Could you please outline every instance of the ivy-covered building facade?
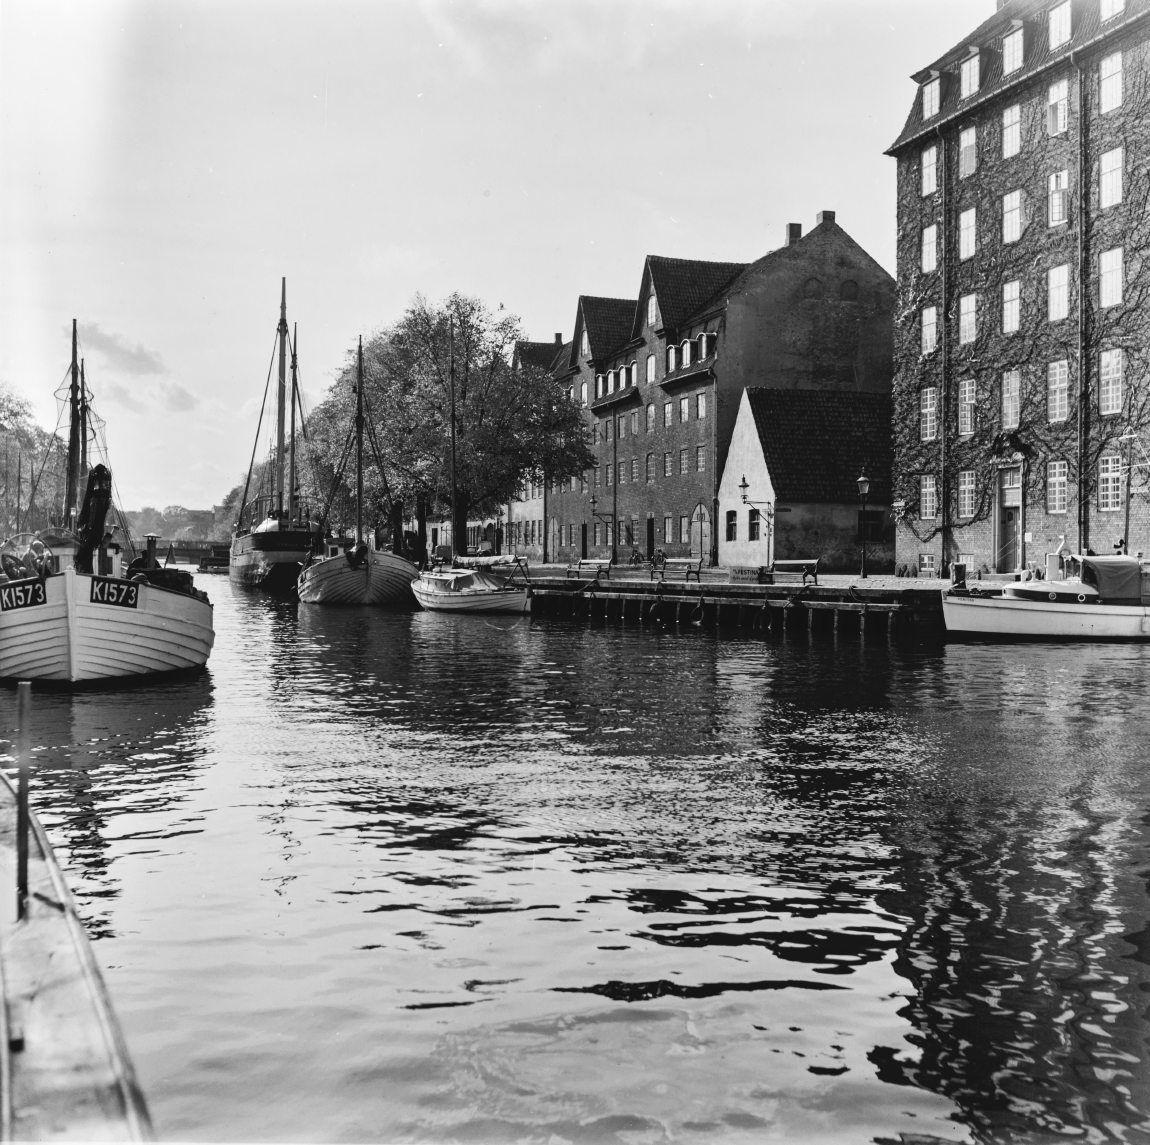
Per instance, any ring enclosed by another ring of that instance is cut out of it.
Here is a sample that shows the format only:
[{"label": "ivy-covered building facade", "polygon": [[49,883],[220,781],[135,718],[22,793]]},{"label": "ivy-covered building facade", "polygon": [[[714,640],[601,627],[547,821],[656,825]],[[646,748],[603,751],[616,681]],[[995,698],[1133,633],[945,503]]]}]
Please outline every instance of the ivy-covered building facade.
[{"label": "ivy-covered building facade", "polygon": [[941,575],[955,562],[974,570],[1011,572],[1038,565],[1064,541],[1080,551],[1150,550],[1150,519],[1146,497],[1150,407],[1150,0],[1001,0],[995,14],[914,78],[919,88],[904,128],[888,152],[897,160],[897,283],[893,409],[893,490],[897,566]]}]

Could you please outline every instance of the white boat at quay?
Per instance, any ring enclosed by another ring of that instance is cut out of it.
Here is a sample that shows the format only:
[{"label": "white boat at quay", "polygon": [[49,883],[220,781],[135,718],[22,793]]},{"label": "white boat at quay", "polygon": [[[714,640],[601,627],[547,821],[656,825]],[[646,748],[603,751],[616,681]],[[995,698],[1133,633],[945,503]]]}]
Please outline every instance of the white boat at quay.
[{"label": "white boat at quay", "polygon": [[1150,561],[1127,556],[1053,555],[1047,559],[1046,578],[1008,583],[1004,588],[983,591],[978,584],[952,586],[942,597],[943,617],[948,634],[961,637],[1109,641],[1150,641]]},{"label": "white boat at quay", "polygon": [[495,557],[458,558],[454,566],[423,572],[410,588],[422,608],[432,611],[529,614],[532,591],[524,564],[519,558]]}]

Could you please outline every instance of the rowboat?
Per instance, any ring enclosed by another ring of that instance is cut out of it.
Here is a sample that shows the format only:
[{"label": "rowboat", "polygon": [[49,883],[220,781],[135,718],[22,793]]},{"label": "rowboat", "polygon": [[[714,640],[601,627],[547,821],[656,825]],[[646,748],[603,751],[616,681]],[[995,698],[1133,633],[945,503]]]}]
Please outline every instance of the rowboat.
[{"label": "rowboat", "polygon": [[411,589],[422,608],[431,611],[526,614],[530,612],[532,591],[523,562],[515,558],[491,557],[487,558],[459,558],[454,566],[442,569],[425,571],[412,584]]}]

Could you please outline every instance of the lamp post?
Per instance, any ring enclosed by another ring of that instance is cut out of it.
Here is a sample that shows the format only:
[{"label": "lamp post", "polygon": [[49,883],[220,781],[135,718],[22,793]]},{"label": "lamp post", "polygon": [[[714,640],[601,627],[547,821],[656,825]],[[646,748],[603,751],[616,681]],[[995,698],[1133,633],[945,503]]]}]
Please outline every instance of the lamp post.
[{"label": "lamp post", "polygon": [[[759,513],[761,517],[765,516],[766,524],[767,558],[767,565],[772,564],[772,530],[775,507],[773,503],[768,501],[756,501],[749,498],[748,493],[750,487],[744,473],[738,486],[743,504],[757,508],[762,508],[765,512]],[[784,509],[780,511],[788,511]]]},{"label": "lamp post", "polygon": [[867,568],[866,507],[870,484],[869,478],[862,471],[856,481],[860,500],[859,533],[861,548],[861,556],[860,579],[866,579],[868,575]]},{"label": "lamp post", "polygon": [[617,545],[617,530],[614,519],[614,501],[611,513],[601,513],[596,511],[596,507],[599,501],[593,491],[589,500],[592,518],[612,523],[612,531],[611,558],[613,564],[616,563]]}]

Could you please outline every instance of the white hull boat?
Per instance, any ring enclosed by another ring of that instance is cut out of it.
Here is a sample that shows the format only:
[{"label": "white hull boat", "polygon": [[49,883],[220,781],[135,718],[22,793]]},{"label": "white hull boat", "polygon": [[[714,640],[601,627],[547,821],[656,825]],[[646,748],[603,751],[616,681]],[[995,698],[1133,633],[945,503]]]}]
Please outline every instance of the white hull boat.
[{"label": "white hull boat", "polygon": [[214,642],[213,607],[203,595],[195,596],[132,579],[84,574],[70,568],[58,573],[0,584],[0,678],[77,683],[198,668],[206,663]]},{"label": "white hull boat", "polygon": [[354,551],[320,558],[305,566],[298,576],[297,590],[300,601],[304,603],[358,605],[410,606],[412,599],[411,586],[418,573],[416,566],[397,554],[369,550],[357,559]]},{"label": "white hull boat", "polygon": [[492,573],[486,568],[453,567],[422,573],[410,588],[422,608],[431,611],[528,614],[530,610],[532,590],[529,584]]},{"label": "white hull boat", "polygon": [[943,620],[949,634],[967,637],[1117,641],[1150,641],[1150,563],[1123,556],[1110,557],[1068,557],[1068,564],[1081,570],[1076,575],[1008,584],[1001,593],[985,594],[976,589],[952,588],[942,595]]}]

